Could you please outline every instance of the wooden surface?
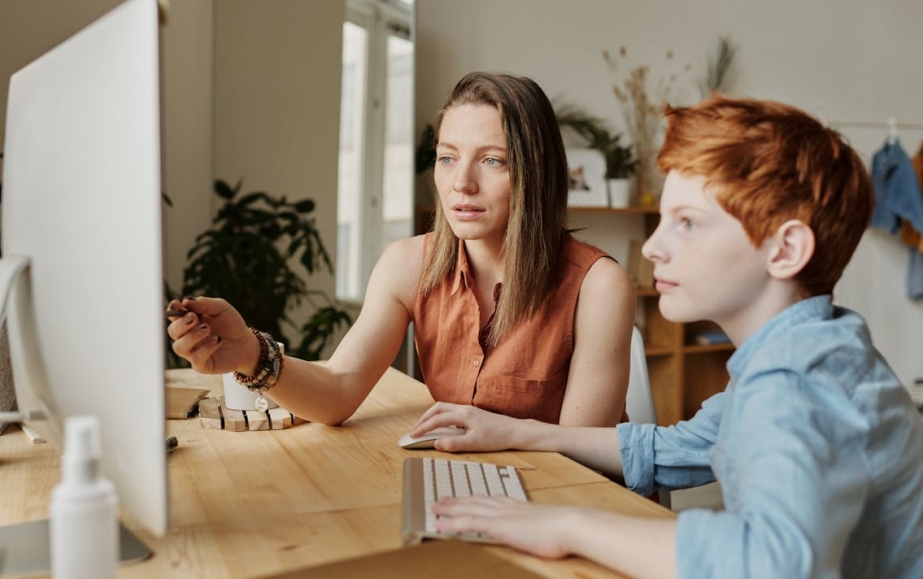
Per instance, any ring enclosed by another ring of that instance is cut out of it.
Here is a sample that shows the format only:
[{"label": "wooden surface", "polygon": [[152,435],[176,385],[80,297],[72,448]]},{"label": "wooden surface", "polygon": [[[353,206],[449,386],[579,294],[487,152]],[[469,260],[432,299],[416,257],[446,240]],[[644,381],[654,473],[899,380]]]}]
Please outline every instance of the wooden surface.
[{"label": "wooden surface", "polygon": [[[424,385],[391,368],[354,416],[339,428],[309,422],[285,429],[240,434],[202,427],[199,418],[168,421],[167,432],[179,438],[179,447],[168,459],[171,500],[171,529],[165,537],[155,537],[124,520],[156,554],[146,562],[120,567],[119,578],[232,578],[259,577],[400,548],[402,460],[410,456],[442,456],[516,465],[533,502],[587,505],[640,516],[673,517],[671,512],[556,453],[513,452],[448,455],[432,450],[404,451],[396,443],[432,401]],[[4,497],[0,504],[0,525],[45,518],[50,490],[60,479],[60,455],[48,445],[34,445],[16,428],[0,436],[0,473]],[[546,577],[580,579],[622,577],[579,557],[550,562],[497,546],[478,546]],[[168,383],[210,389],[215,397],[221,394],[221,378],[202,376],[184,370],[171,372]]]}]

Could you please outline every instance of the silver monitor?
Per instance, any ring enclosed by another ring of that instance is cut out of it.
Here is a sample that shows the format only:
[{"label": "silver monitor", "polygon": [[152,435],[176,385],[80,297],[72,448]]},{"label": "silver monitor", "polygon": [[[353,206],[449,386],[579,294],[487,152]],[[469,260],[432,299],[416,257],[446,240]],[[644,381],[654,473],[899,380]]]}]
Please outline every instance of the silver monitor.
[{"label": "silver monitor", "polygon": [[169,528],[165,436],[164,340],[161,211],[159,50],[157,0],[128,0],[11,76],[5,130],[2,213],[2,260],[0,264],[0,293],[8,323],[12,364],[18,404],[32,428],[60,448],[65,417],[90,413],[100,418],[102,443],[102,471],[116,485],[122,517],[160,536]]}]

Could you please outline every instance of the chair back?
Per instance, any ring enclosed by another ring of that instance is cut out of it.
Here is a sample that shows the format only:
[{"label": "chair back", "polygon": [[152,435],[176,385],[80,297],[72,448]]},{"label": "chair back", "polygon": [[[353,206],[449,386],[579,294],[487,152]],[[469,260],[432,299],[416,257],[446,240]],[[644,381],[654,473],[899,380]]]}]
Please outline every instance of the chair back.
[{"label": "chair back", "polygon": [[[648,423],[657,424],[657,417],[647,367],[644,343],[639,329],[635,325],[633,329],[630,347],[630,367],[629,382],[626,397],[626,410],[630,421],[640,423]],[[651,498],[666,508],[671,508],[671,491],[659,490]]]},{"label": "chair back", "polygon": [[631,421],[642,423],[658,423],[648,374],[643,340],[639,329],[635,326],[632,333],[630,349],[630,371],[628,388],[626,398],[626,410]]}]

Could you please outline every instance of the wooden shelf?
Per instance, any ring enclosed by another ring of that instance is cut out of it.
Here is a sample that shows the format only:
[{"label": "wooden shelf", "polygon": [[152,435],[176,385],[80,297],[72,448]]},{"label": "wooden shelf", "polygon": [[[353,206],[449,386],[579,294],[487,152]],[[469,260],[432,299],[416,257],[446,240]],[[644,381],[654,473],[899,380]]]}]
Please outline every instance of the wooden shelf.
[{"label": "wooden shelf", "polygon": [[728,342],[729,343],[724,343],[704,345],[695,344],[686,346],[682,349],[684,353],[689,354],[707,353],[732,351],[736,348],[733,344]]},{"label": "wooden shelf", "polygon": [[656,347],[645,347],[645,355],[649,358],[660,356],[671,356],[674,352],[672,348]]}]

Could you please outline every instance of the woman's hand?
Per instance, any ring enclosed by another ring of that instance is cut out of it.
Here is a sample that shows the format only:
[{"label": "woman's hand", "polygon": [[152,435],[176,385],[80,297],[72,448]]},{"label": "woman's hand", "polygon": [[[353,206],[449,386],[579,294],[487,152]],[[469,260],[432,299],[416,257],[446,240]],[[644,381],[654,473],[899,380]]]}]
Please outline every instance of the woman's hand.
[{"label": "woman's hand", "polygon": [[[182,302],[174,300],[168,305],[168,316],[171,322],[167,329],[168,335],[174,340],[173,351],[181,357],[189,361],[196,371],[207,374],[223,373],[239,371],[247,375],[252,373],[259,358],[259,343],[237,311],[226,300],[201,297],[197,298],[183,298]],[[169,314],[186,312],[176,316]]]},{"label": "woman's hand", "polygon": [[466,432],[461,435],[443,438],[436,441],[435,448],[440,451],[451,452],[477,451],[482,452],[499,451],[520,447],[515,446],[515,435],[525,421],[494,413],[471,406],[439,402],[428,409],[418,420],[411,432],[411,436],[418,437],[436,428],[452,426],[464,428]]},{"label": "woman's hand", "polygon": [[563,523],[567,515],[579,510],[574,507],[551,506],[523,502],[503,497],[443,498],[433,506],[433,512],[437,515],[436,526],[440,532],[480,532],[527,553],[546,558],[561,558],[570,554],[564,542],[567,525]]}]

